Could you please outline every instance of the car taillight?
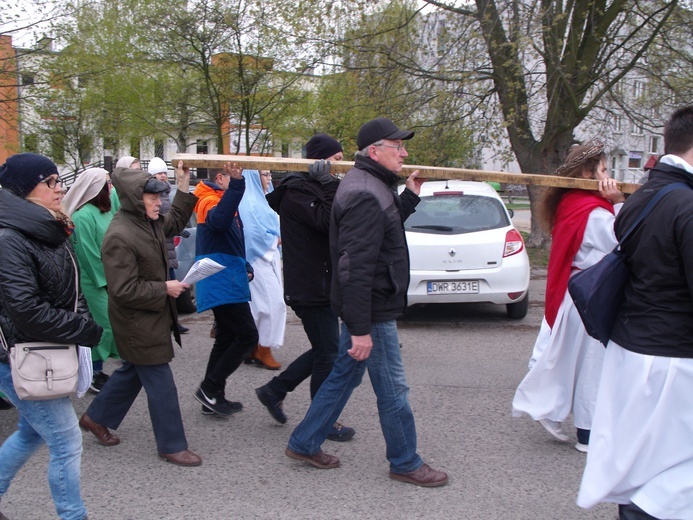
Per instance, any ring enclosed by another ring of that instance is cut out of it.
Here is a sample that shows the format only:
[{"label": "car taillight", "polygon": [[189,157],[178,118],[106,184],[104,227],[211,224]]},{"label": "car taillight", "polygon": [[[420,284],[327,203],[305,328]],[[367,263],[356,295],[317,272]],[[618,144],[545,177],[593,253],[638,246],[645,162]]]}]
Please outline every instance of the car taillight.
[{"label": "car taillight", "polygon": [[176,247],[180,244],[181,240],[181,237],[179,236],[175,236],[174,239],[174,247]]},{"label": "car taillight", "polygon": [[511,256],[518,253],[522,251],[524,247],[523,239],[519,231],[515,229],[510,229],[506,234],[504,252],[503,257]]}]

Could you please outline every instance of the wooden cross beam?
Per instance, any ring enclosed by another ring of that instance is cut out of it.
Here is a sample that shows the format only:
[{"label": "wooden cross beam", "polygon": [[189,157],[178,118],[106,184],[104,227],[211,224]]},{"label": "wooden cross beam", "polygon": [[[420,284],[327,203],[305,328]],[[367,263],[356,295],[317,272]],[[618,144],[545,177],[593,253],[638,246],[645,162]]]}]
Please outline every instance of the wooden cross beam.
[{"label": "wooden cross beam", "polygon": [[[407,176],[415,170],[419,170],[419,177],[429,179],[454,179],[478,181],[488,181],[512,184],[551,186],[592,190],[598,190],[598,181],[591,179],[577,179],[551,175],[529,174],[516,174],[501,172],[456,168],[413,165],[404,165],[401,176]],[[216,155],[198,154],[176,154],[172,160],[172,165],[177,165],[178,161],[183,161],[185,167],[196,168],[221,168],[228,162],[235,163],[244,169],[295,171],[308,171],[309,166],[314,163],[315,159],[304,159],[258,156]],[[350,161],[332,161],[330,165],[331,172],[340,173],[345,173],[353,167],[354,163]],[[634,193],[641,185],[637,184],[619,182],[618,186],[623,193]]]}]

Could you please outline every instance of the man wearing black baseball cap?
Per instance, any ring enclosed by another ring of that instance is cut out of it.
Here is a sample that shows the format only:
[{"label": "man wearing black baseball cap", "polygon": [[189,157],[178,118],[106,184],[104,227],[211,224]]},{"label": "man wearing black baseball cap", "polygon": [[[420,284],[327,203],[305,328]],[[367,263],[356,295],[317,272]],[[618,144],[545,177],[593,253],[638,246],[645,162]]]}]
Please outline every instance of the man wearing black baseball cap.
[{"label": "man wearing black baseball cap", "polygon": [[357,145],[359,150],[363,150],[369,145],[385,139],[390,140],[409,140],[414,136],[414,132],[409,130],[400,130],[390,119],[383,117],[379,117],[368,122],[362,125],[358,133],[357,140]]},{"label": "man wearing black baseball cap", "polygon": [[397,195],[398,175],[407,156],[404,141],[413,138],[414,132],[400,129],[389,119],[381,117],[365,123],[358,132],[357,143],[359,149],[354,166],[340,183],[333,203],[330,230],[330,246],[333,270],[331,301],[332,307],[342,320],[339,354],[330,375],[320,387],[305,417],[292,434],[285,452],[287,456],[323,469],[339,467],[339,459],[322,451],[321,446],[367,368],[377,399],[381,427],[385,438],[391,478],[425,487],[437,487],[447,483],[448,475],[425,464],[416,451],[417,440],[414,419],[408,400],[408,388],[405,379],[397,331],[396,320],[406,308],[406,294],[409,282],[409,261],[403,223],[419,202],[419,187],[415,181],[418,170],[407,177],[405,191]]}]

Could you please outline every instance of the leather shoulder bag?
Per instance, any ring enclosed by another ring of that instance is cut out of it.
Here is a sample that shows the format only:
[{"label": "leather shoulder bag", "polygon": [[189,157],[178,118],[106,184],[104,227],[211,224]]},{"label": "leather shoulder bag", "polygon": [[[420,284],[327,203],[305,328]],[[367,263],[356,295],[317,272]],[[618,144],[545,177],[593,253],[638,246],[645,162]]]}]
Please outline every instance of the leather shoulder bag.
[{"label": "leather shoulder bag", "polygon": [[[11,349],[0,327],[0,337],[3,347],[8,351],[14,388],[19,398],[23,400],[43,400],[56,399],[69,396],[75,393],[77,388],[79,367],[78,349],[76,344],[63,344],[55,342],[35,342],[15,343]],[[74,313],[78,310],[78,270],[73,256],[68,246],[67,250],[73,263],[75,275],[75,296]]]},{"label": "leather shoulder bag", "polygon": [[570,295],[583,322],[586,332],[592,337],[598,340],[606,347],[609,341],[618,310],[625,297],[625,287],[630,275],[624,256],[620,249],[622,245],[664,195],[676,189],[690,187],[684,183],[672,183],[661,189],[648,203],[636,220],[626,232],[612,252],[608,254],[594,265],[575,274],[569,279],[568,288]]}]

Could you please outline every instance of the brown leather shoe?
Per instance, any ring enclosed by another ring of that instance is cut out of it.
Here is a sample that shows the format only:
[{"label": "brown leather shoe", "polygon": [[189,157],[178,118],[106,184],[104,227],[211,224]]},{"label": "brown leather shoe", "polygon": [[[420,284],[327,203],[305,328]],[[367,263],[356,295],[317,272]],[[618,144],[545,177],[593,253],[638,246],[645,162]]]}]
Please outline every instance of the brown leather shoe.
[{"label": "brown leather shoe", "polygon": [[119,437],[113,434],[105,427],[95,422],[84,412],[79,421],[79,425],[84,431],[88,431],[92,433],[103,446],[114,446],[120,443]]},{"label": "brown leather shoe", "polygon": [[436,487],[445,485],[448,481],[448,475],[441,471],[435,470],[425,463],[420,467],[414,471],[403,474],[399,474],[390,472],[389,476],[393,479],[409,483],[423,487]]},{"label": "brown leather shoe", "polygon": [[202,464],[202,459],[197,455],[189,450],[185,450],[170,454],[163,454],[159,453],[158,455],[160,459],[171,463],[176,465],[183,466],[198,466]]},{"label": "brown leather shoe", "polygon": [[340,462],[337,457],[327,454],[320,450],[316,453],[312,455],[303,455],[286,448],[285,453],[288,457],[298,460],[304,461],[320,469],[332,469],[340,466]]},{"label": "brown leather shoe", "polygon": [[272,353],[272,349],[269,347],[258,346],[254,353],[254,360],[261,366],[269,370],[277,370],[281,369],[282,365],[274,359]]}]

